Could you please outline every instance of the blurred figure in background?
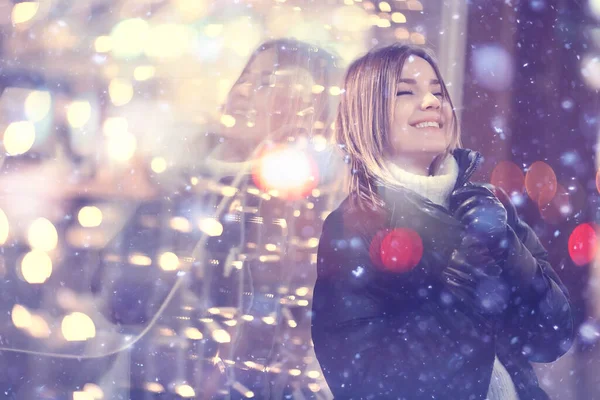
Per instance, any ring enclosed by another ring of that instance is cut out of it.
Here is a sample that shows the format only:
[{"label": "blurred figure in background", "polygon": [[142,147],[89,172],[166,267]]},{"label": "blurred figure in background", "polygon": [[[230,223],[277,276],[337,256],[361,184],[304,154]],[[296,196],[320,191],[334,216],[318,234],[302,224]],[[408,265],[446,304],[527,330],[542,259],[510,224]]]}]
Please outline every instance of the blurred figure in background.
[{"label": "blurred figure in background", "polygon": [[309,302],[315,277],[314,268],[317,239],[323,219],[341,197],[339,173],[342,162],[330,148],[330,130],[337,104],[338,86],[341,73],[336,58],[322,49],[289,38],[265,42],[256,50],[231,90],[223,109],[221,139],[203,165],[203,173],[218,182],[211,200],[213,218],[219,221],[217,232],[209,232],[200,258],[203,265],[196,272],[202,276],[200,292],[210,315],[233,327],[231,345],[217,356],[232,361],[227,383],[232,398],[240,397],[251,390],[256,398],[282,398],[286,394],[304,390],[309,393],[307,385],[320,379],[308,379],[304,373],[308,363],[314,362],[309,331]]}]

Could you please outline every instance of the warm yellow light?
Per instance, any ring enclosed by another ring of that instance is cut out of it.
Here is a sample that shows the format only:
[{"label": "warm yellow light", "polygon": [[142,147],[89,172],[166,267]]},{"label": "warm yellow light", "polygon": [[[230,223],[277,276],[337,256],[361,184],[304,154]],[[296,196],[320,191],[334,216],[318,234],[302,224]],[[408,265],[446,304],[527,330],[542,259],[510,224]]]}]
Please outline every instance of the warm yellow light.
[{"label": "warm yellow light", "polygon": [[128,132],[128,123],[126,119],[122,117],[110,117],[105,120],[103,127],[103,132],[105,136],[119,135]]},{"label": "warm yellow light", "polygon": [[295,292],[297,296],[306,296],[308,294],[309,290],[309,288],[307,287],[299,287],[301,288],[297,288]]},{"label": "warm yellow light", "polygon": [[94,42],[94,47],[96,52],[103,53],[105,53],[111,51],[112,47],[112,41],[110,36],[98,36]]},{"label": "warm yellow light", "polygon": [[176,393],[180,396],[186,398],[192,398],[196,396],[194,389],[190,386],[186,384],[183,384],[176,387]]},{"label": "warm yellow light", "polygon": [[133,58],[141,55],[148,40],[150,28],[148,23],[144,20],[140,18],[135,18],[133,19],[127,19],[120,22],[113,28],[110,35],[112,47],[112,53],[119,58]]},{"label": "warm yellow light", "polygon": [[203,339],[203,335],[202,334],[197,328],[191,327],[187,327],[185,330],[185,335],[190,339],[195,340],[199,340]]},{"label": "warm yellow light", "polygon": [[201,218],[198,225],[200,230],[209,236],[213,237],[220,236],[223,232],[223,226],[219,221],[214,218]]},{"label": "warm yellow light", "polygon": [[99,400],[104,398],[104,394],[102,388],[97,385],[93,383],[86,383],[83,388],[83,392],[90,394],[95,400]]},{"label": "warm yellow light", "polygon": [[189,21],[193,21],[198,19],[205,15],[209,8],[205,0],[172,0],[172,2],[179,14],[184,20]]},{"label": "warm yellow light", "polygon": [[137,146],[137,141],[134,135],[128,132],[126,132],[120,135],[112,135],[108,137],[106,142],[108,155],[114,160],[123,162],[128,160],[132,158],[135,153]]},{"label": "warm yellow light", "polygon": [[67,113],[67,119],[70,125],[74,128],[81,128],[90,120],[92,108],[88,101],[74,101],[68,106]]},{"label": "warm yellow light", "polygon": [[182,232],[191,232],[192,228],[191,223],[186,218],[182,217],[174,217],[170,220],[169,225],[172,229]]},{"label": "warm yellow light", "polygon": [[297,369],[290,369],[289,372],[290,375],[293,376],[297,376],[301,375],[301,370]]},{"label": "warm yellow light", "polygon": [[305,374],[310,378],[315,379],[319,378],[321,374],[317,371],[316,370],[312,370],[310,371],[309,371]]},{"label": "warm yellow light", "polygon": [[98,207],[94,206],[83,206],[78,213],[78,220],[81,226],[88,228],[92,227],[96,227],[100,225],[103,219],[103,216],[101,211]]},{"label": "warm yellow light", "polygon": [[328,142],[326,138],[322,135],[321,134],[317,134],[313,136],[312,141],[313,146],[315,150],[315,151],[319,152],[323,151],[327,148]]},{"label": "warm yellow light", "polygon": [[143,254],[139,253],[134,253],[129,256],[129,263],[134,265],[143,266],[148,266],[152,264],[152,259],[149,257]]},{"label": "warm yellow light", "polygon": [[75,312],[64,317],[61,324],[61,328],[62,334],[67,341],[83,341],[95,337],[96,333],[95,324],[89,316],[80,312]]},{"label": "warm yellow light", "polygon": [[341,89],[339,87],[335,86],[331,86],[329,89],[329,93],[334,96],[336,96],[340,94],[341,93]]},{"label": "warm yellow light", "polygon": [[74,391],[73,394],[73,400],[95,400],[95,398],[91,394],[84,391]]},{"label": "warm yellow light", "polygon": [[228,343],[232,340],[228,332],[223,329],[217,329],[212,332],[212,338],[218,343]]},{"label": "warm yellow light", "polygon": [[405,23],[407,22],[406,18],[404,14],[400,12],[395,12],[393,13],[392,14],[392,21],[395,23]]},{"label": "warm yellow light", "polygon": [[40,121],[47,116],[50,110],[51,106],[51,96],[49,92],[45,91],[36,91],[31,92],[27,97],[24,104],[25,114],[28,120],[35,122]]},{"label": "warm yellow light", "polygon": [[242,319],[246,321],[250,322],[254,320],[254,316],[246,314],[242,316]]},{"label": "warm yellow light", "polygon": [[38,338],[48,338],[50,335],[50,329],[48,324],[45,319],[41,316],[37,315],[33,315],[31,321],[31,325],[29,328],[29,332],[33,337]]},{"label": "warm yellow light", "polygon": [[164,392],[164,388],[160,383],[154,382],[147,382],[145,385],[146,389],[151,392],[156,393],[160,393]]},{"label": "warm yellow light", "polygon": [[297,304],[300,306],[307,306],[308,304],[308,300],[302,299],[303,300],[298,300]]},{"label": "warm yellow light", "polygon": [[312,86],[312,93],[317,94],[318,94],[324,91],[324,86],[316,84]]},{"label": "warm yellow light", "polygon": [[11,318],[14,325],[18,328],[23,329],[28,329],[32,322],[31,319],[31,315],[27,308],[19,304],[15,304],[12,309],[11,314]]},{"label": "warm yellow light", "polygon": [[134,79],[138,81],[145,81],[150,79],[155,76],[155,72],[156,70],[154,66],[139,66],[135,68],[134,73]]},{"label": "warm yellow light", "polygon": [[126,104],[130,102],[133,97],[133,88],[130,82],[126,80],[118,78],[116,78],[110,81],[109,88],[109,95],[113,104],[116,106],[121,106]]},{"label": "warm yellow light", "polygon": [[389,20],[382,18],[381,18],[377,20],[377,24],[376,25],[381,28],[387,28],[391,26],[391,24]]},{"label": "warm yellow light", "polygon": [[49,256],[44,252],[40,250],[32,250],[24,256],[21,262],[21,273],[26,282],[33,284],[42,284],[52,275],[52,262]]},{"label": "warm yellow light", "polygon": [[391,8],[390,4],[384,1],[383,1],[379,3],[379,7],[382,12],[391,12]]},{"label": "warm yellow light", "polygon": [[160,173],[164,172],[167,168],[167,164],[166,160],[162,157],[154,157],[151,162],[151,169],[156,173]]},{"label": "warm yellow light", "polygon": [[157,58],[177,58],[183,56],[189,48],[193,37],[193,31],[188,27],[184,25],[167,23],[155,26],[150,29],[149,39],[146,43],[145,52],[147,56]]},{"label": "warm yellow light", "polygon": [[9,124],[4,133],[4,139],[3,139],[5,150],[8,154],[13,156],[23,154],[30,150],[35,141],[35,128],[33,123],[29,121],[20,121]]},{"label": "warm yellow light", "polygon": [[58,234],[53,224],[48,220],[44,218],[38,218],[30,224],[28,231],[28,242],[32,248],[46,251],[50,251],[56,248],[58,241]]},{"label": "warm yellow light", "polygon": [[29,21],[36,15],[39,9],[39,2],[22,2],[14,5],[12,11],[11,16],[11,20],[14,26],[15,25]]},{"label": "warm yellow light", "polygon": [[221,24],[208,24],[204,29],[204,33],[206,36],[214,38],[221,34],[223,30],[223,25]]},{"label": "warm yellow light", "polygon": [[236,125],[236,121],[234,117],[230,115],[225,114],[221,116],[220,121],[223,126],[230,128]]},{"label": "warm yellow light", "polygon": [[163,270],[168,271],[173,271],[177,269],[179,265],[179,259],[177,255],[171,252],[164,252],[159,258],[159,265]]},{"label": "warm yellow light", "polygon": [[268,317],[263,317],[262,320],[265,324],[272,325],[274,325],[276,321],[275,322],[275,318],[271,316],[266,316]]},{"label": "warm yellow light", "polygon": [[5,213],[0,208],[0,245],[3,245],[6,241],[8,237],[9,233],[9,222],[7,217]]}]

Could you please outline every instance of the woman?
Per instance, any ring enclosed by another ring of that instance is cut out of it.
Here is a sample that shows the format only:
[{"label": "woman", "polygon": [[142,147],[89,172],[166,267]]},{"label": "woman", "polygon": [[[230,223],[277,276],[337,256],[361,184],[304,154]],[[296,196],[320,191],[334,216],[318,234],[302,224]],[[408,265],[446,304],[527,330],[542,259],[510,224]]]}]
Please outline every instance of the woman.
[{"label": "woman", "polygon": [[335,398],[454,399],[548,399],[540,388],[530,362],[553,362],[569,349],[573,331],[568,293],[547,261],[547,254],[532,229],[519,218],[515,208],[502,190],[469,182],[480,160],[479,153],[461,148],[457,119],[436,62],[428,50],[408,45],[394,45],[374,50],[352,63],[346,76],[336,124],[338,142],[349,158],[352,172],[348,198],[325,220],[318,250],[318,276],[314,291],[312,332],[315,352]]},{"label": "woman", "polygon": [[[200,248],[206,249],[205,254],[193,258],[206,260],[199,291],[213,317],[224,319],[223,324],[231,326],[231,346],[219,346],[219,357],[235,361],[228,381],[233,397],[246,394],[245,389],[252,391],[256,398],[281,398],[295,390],[286,386],[301,386],[309,393],[305,377],[288,374],[290,369],[304,369],[309,348],[297,345],[297,337],[303,337],[303,343],[309,343],[310,325],[306,306],[293,297],[299,289],[312,287],[315,278],[311,264],[316,255],[316,241],[322,225],[322,212],[331,210],[340,192],[336,170],[340,163],[333,153],[321,145],[328,138],[338,97],[330,95],[329,88],[338,85],[341,74],[335,57],[322,49],[292,39],[280,39],[262,44],[251,57],[229,94],[223,110],[223,127],[219,145],[210,153],[204,166],[204,176],[218,182],[212,186],[217,193],[207,203],[207,212],[222,224],[222,233],[208,238]],[[274,172],[291,177],[304,159],[316,168],[315,181],[309,179],[307,187],[273,187],[270,174]],[[266,373],[274,363],[278,365],[270,376]],[[235,315],[227,317],[233,306]],[[269,156],[271,161],[262,163]]]}]

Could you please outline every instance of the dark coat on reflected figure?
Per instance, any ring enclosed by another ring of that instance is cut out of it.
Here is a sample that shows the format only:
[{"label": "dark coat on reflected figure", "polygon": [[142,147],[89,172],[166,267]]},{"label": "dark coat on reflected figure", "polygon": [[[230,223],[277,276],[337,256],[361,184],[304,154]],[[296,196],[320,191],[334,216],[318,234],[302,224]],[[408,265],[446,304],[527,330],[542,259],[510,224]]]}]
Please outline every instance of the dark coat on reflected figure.
[{"label": "dark coat on reflected figure", "polygon": [[[336,399],[485,399],[490,383],[495,354],[507,369],[515,385],[520,399],[549,399],[540,386],[530,362],[552,362],[565,353],[571,345],[573,328],[568,292],[548,262],[546,251],[531,228],[518,217],[516,210],[504,192],[496,191],[508,213],[508,250],[504,263],[491,263],[482,256],[479,264],[476,247],[465,259],[455,259],[452,254],[461,242],[464,230],[449,210],[433,203],[412,191],[402,188],[393,189],[378,187],[379,191],[387,190],[385,208],[365,211],[353,206],[347,198],[325,221],[318,251],[318,275],[313,298],[312,335],[316,354],[328,384]],[[419,234],[423,243],[423,255],[416,267],[406,273],[393,273],[376,267],[368,254],[372,238],[381,230],[400,227],[410,228]],[[473,151],[458,149],[452,152],[458,163],[459,173],[455,189],[472,184],[469,180],[481,156]]]}]

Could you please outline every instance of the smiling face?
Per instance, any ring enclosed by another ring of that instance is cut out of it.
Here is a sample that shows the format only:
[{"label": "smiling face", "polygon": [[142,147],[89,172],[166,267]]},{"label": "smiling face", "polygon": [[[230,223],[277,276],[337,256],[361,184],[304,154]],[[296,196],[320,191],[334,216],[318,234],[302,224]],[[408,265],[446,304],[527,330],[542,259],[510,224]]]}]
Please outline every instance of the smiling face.
[{"label": "smiling face", "polygon": [[423,58],[416,56],[408,56],[402,68],[400,79],[397,85],[397,89],[390,129],[390,141],[392,148],[392,158],[412,157],[418,154],[430,154],[434,155],[444,152],[451,140],[451,129],[453,116],[450,104],[444,97],[439,78],[430,64]]}]

